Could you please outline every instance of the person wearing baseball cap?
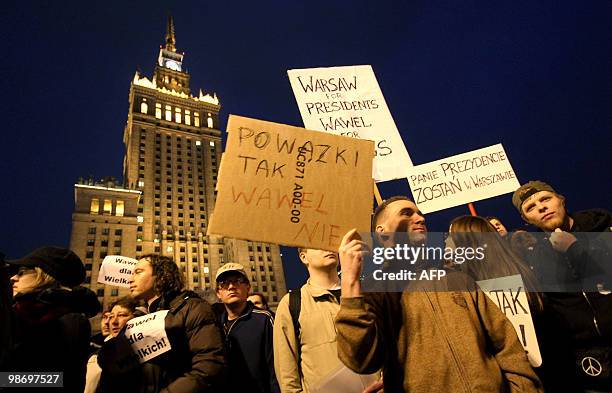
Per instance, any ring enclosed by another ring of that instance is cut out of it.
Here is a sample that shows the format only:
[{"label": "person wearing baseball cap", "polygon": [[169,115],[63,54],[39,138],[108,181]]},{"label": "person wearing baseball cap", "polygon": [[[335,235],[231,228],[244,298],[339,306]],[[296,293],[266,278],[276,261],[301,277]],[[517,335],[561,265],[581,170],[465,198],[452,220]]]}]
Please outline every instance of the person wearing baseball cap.
[{"label": "person wearing baseball cap", "polygon": [[270,312],[257,308],[247,299],[251,288],[249,279],[243,265],[236,263],[226,263],[218,269],[215,276],[217,296],[224,305],[225,311],[221,316],[221,323],[224,329],[226,346],[228,350],[228,362],[229,368],[228,391],[235,392],[243,392],[280,393],[280,389],[275,375],[273,351],[273,331],[274,319]]},{"label": "person wearing baseball cap", "polygon": [[13,296],[12,317],[15,328],[12,347],[10,348],[4,371],[63,371],[63,390],[69,392],[82,392],[84,387],[86,366],[89,350],[91,330],[88,318],[97,314],[101,308],[95,294],[88,289],[78,286],[85,280],[85,269],[79,257],[73,252],[65,248],[48,246],[39,248],[19,259],[5,261],[18,271],[10,278]]},{"label": "person wearing baseball cap", "polygon": [[[532,252],[526,255],[527,260],[536,273],[551,306],[551,310],[570,331],[573,337],[573,349],[576,356],[577,372],[581,378],[584,389],[594,389],[600,391],[612,392],[612,345],[612,296],[610,292],[612,285],[612,249],[611,245],[612,213],[603,209],[594,209],[570,213],[566,206],[566,198],[555,190],[551,185],[538,179],[524,184],[513,193],[512,202],[524,221],[540,229],[544,234],[534,234],[537,240]],[[602,372],[596,376],[589,375],[583,365],[586,358],[596,359],[602,365]]]},{"label": "person wearing baseball cap", "polygon": [[528,258],[534,268],[541,274],[539,278],[546,291],[546,285],[550,284],[549,290],[582,290],[584,285],[593,285],[592,290],[596,288],[595,284],[587,279],[600,273],[602,267],[596,262],[601,260],[600,255],[590,253],[593,249],[591,242],[581,233],[588,232],[610,232],[612,227],[612,215],[609,211],[602,209],[594,209],[571,213],[567,210],[565,197],[557,192],[552,186],[544,182],[538,180],[527,182],[515,191],[512,197],[512,202],[524,221],[536,227],[544,232],[535,247],[533,252]]}]

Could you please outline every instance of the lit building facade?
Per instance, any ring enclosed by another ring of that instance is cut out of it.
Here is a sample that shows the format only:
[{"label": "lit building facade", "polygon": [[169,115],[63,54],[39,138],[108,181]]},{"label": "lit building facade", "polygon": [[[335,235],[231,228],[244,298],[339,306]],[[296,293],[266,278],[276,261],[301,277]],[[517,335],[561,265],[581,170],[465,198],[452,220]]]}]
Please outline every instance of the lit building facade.
[{"label": "lit building facade", "polygon": [[[206,236],[207,223],[214,209],[217,177],[222,151],[219,123],[220,102],[216,94],[204,94],[200,89],[197,95],[192,95],[190,76],[183,68],[183,53],[177,51],[173,21],[169,18],[167,27],[165,47],[161,47],[152,78],[145,77],[136,72],[130,86],[128,119],[122,136],[126,149],[123,166],[124,190],[130,193],[130,210],[124,210],[120,225],[129,223],[130,229],[123,232],[124,236],[133,236],[130,241],[122,240],[122,255],[136,258],[153,252],[172,257],[184,273],[189,288],[210,291],[214,290],[214,273],[224,262],[242,263],[249,272],[253,291],[264,293],[274,307],[286,292],[285,278],[278,245],[212,236]],[[76,184],[75,189],[75,207],[71,247],[84,261],[95,278],[104,254],[96,249],[101,239],[95,238],[92,246],[87,234],[93,224],[101,225],[100,231],[113,220],[119,221],[118,217],[105,214],[106,210],[96,210],[86,204],[94,199],[102,200],[105,196],[95,194],[85,197],[83,185]],[[90,287],[105,301],[120,295],[119,291],[96,285],[91,278]]]}]

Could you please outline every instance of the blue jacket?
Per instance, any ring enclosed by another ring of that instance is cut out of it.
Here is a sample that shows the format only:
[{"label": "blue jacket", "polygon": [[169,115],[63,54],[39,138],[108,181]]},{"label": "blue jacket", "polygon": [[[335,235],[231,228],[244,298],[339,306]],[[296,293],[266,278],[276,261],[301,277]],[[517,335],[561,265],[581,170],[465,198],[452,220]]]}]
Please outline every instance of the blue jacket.
[{"label": "blue jacket", "polygon": [[[255,307],[251,302],[247,302],[247,306],[243,312],[228,329],[225,329],[225,342],[228,353],[229,375],[228,382],[229,392],[244,392],[281,393],[274,371],[273,344],[273,329],[274,321],[270,312]],[[221,315],[221,324],[225,327],[228,320],[227,311]]]}]

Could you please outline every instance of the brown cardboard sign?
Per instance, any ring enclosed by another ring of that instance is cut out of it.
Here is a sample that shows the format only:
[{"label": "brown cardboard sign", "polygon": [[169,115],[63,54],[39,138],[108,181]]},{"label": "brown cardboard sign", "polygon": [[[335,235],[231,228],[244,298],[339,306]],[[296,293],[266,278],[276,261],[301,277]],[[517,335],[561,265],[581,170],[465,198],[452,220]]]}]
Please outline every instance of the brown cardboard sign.
[{"label": "brown cardboard sign", "polygon": [[373,198],[372,162],[374,154],[374,142],[329,134],[292,126],[231,115],[227,125],[228,138],[225,152],[222,157],[217,186],[217,197],[213,215],[210,220],[207,235],[217,235],[301,247],[337,251],[341,240],[345,233],[355,227],[361,232],[369,232]]}]

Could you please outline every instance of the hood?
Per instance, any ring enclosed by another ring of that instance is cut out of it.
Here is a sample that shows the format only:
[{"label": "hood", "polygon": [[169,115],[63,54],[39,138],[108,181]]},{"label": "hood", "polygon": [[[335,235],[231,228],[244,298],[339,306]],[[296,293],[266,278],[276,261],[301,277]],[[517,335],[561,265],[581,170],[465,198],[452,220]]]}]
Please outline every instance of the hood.
[{"label": "hood", "polygon": [[181,308],[189,298],[196,298],[200,299],[197,293],[189,290],[185,290],[181,291],[175,291],[166,293],[161,296],[155,300],[149,305],[148,310],[150,313],[155,312],[161,310],[169,310],[173,314]]},{"label": "hood", "polygon": [[572,232],[600,232],[611,231],[612,223],[612,214],[608,211],[604,209],[594,209],[577,212],[570,215],[574,220],[574,224],[572,228]]},{"label": "hood", "polygon": [[56,288],[51,288],[43,291],[38,294],[37,299],[41,302],[53,305],[64,306],[72,312],[76,312],[84,314],[89,318],[93,317],[101,311],[101,306],[95,293],[89,289],[81,286],[78,286],[69,291],[64,289]]}]

